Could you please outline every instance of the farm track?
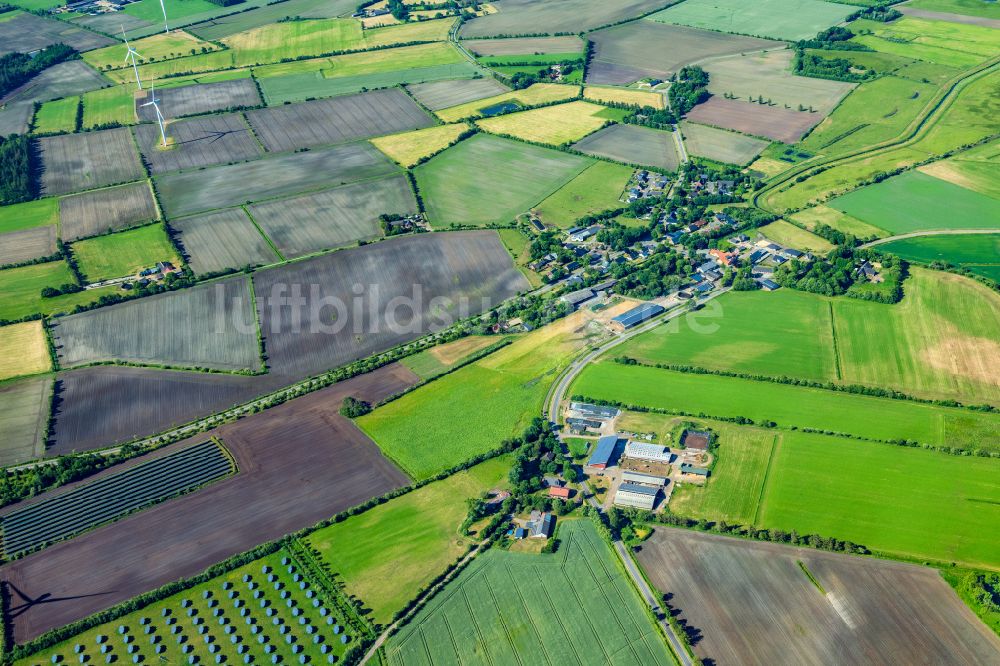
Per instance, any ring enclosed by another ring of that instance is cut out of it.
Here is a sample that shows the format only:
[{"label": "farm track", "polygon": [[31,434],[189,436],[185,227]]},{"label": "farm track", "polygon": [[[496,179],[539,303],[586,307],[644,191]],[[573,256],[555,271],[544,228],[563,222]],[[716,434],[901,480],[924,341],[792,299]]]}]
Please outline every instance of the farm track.
[{"label": "farm track", "polygon": [[781,174],[764,188],[755,193],[751,202],[755,206],[771,213],[778,213],[765,203],[768,196],[776,192],[781,186],[813,169],[821,167],[827,169],[849,163],[894,149],[906,147],[919,140],[936,125],[967,85],[1000,69],[1000,56],[997,56],[960,75],[949,82],[942,93],[938,93],[931,104],[914,119],[903,133],[895,138],[864,148],[858,149],[842,155],[835,155],[815,161],[807,160]]},{"label": "farm track", "polygon": [[992,229],[952,229],[932,230],[916,231],[878,239],[874,241],[858,246],[863,249],[874,247],[895,241],[919,237],[949,235],[987,235],[1000,233],[1000,228]]}]

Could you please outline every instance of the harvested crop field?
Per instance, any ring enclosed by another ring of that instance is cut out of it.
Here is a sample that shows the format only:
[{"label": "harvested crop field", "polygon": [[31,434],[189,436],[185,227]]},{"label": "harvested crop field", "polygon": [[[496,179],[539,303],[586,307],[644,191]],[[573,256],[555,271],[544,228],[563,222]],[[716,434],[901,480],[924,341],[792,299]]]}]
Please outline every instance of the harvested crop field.
[{"label": "harvested crop field", "polygon": [[23,134],[27,133],[34,113],[34,103],[28,99],[23,101],[14,102],[0,110],[0,135],[5,136],[12,134]]},{"label": "harvested crop field", "polygon": [[275,152],[340,143],[431,126],[434,121],[400,89],[387,89],[352,95],[289,105],[283,105],[247,112],[247,118],[268,151]]},{"label": "harvested crop field", "polygon": [[459,35],[464,38],[551,33],[576,33],[648,13],[663,5],[663,0],[622,0],[612,3],[596,0],[563,0],[556,3],[538,2],[534,0],[499,0],[493,3],[499,12],[464,22]]},{"label": "harvested crop field", "polygon": [[665,108],[665,97],[663,93],[654,91],[615,87],[594,86],[585,86],[583,95],[586,99],[590,99],[602,102],[608,102],[661,109]]},{"label": "harvested crop field", "polygon": [[121,229],[157,219],[158,214],[148,181],[143,181],[117,187],[108,188],[60,198],[59,203],[59,213],[62,239],[67,241],[76,240],[108,231]]},{"label": "harvested crop field", "polygon": [[463,46],[478,56],[494,56],[577,53],[583,51],[584,43],[578,36],[557,36],[550,37],[505,38],[468,40],[462,43]]},{"label": "harvested crop field", "polygon": [[248,280],[242,277],[157,295],[56,319],[51,332],[62,367],[91,363],[111,361],[226,370],[258,370],[260,365],[255,316]]},{"label": "harvested crop field", "polygon": [[476,79],[451,80],[407,85],[407,90],[422,104],[433,111],[439,110],[498,95],[510,91],[507,87],[492,77],[485,77]]},{"label": "harvested crop field", "polygon": [[678,167],[680,159],[677,153],[676,141],[672,133],[634,125],[613,125],[583,139],[572,146],[575,149],[594,156],[603,157],[617,161],[675,171]]},{"label": "harvested crop field", "polygon": [[[836,654],[838,661],[860,663],[991,663],[1000,659],[1000,641],[958,598],[934,568],[842,555],[659,527],[636,556],[657,590],[672,595],[670,604],[701,638],[694,645],[694,654],[706,661],[736,664],[823,663]],[[807,577],[806,570],[815,578],[821,590]]]},{"label": "harvested crop field", "polygon": [[[378,453],[378,449],[349,421],[338,414],[342,399],[349,394],[374,403],[413,384],[419,378],[399,364],[388,366],[249,417],[192,440],[200,442],[213,435],[221,439],[236,461],[239,473],[203,489],[156,506],[0,568],[0,576],[32,598],[47,594],[64,601],[30,605],[14,619],[13,637],[19,643],[179,578],[189,577],[234,554],[311,525],[349,507],[408,483],[408,479]],[[161,457],[186,444],[181,442],[127,464],[127,468],[152,457]]]},{"label": "harvested crop field", "polygon": [[83,28],[77,27],[61,20],[44,18],[28,13],[22,13],[0,23],[0,55],[16,52],[29,53],[57,43],[63,43],[81,52],[114,44],[115,40]]},{"label": "harvested crop field", "polygon": [[20,263],[53,255],[56,251],[56,226],[49,225],[37,227],[0,234],[0,266]]},{"label": "harvested crop field", "polygon": [[564,104],[540,108],[483,119],[476,122],[479,127],[491,133],[511,136],[527,141],[559,146],[576,141],[601,128],[608,120],[608,108],[588,102],[577,100]]},{"label": "harvested crop field", "polygon": [[729,129],[751,135],[763,137],[790,144],[795,143],[823,118],[822,114],[787,109],[713,96],[707,101],[694,107],[686,116],[690,121]]},{"label": "harvested crop field", "polygon": [[40,376],[27,378],[0,385],[0,401],[5,406],[0,416],[0,465],[7,466],[21,463],[45,455],[45,444],[43,439],[51,402],[50,397],[53,382],[51,377]]},{"label": "harvested crop field", "polygon": [[367,142],[362,142],[320,150],[280,155],[240,164],[219,166],[203,170],[176,173],[158,176],[155,180],[165,214],[172,218],[220,208],[289,195],[392,174],[398,170],[397,166]]},{"label": "harvested crop field", "polygon": [[62,194],[137,180],[146,177],[136,152],[131,133],[126,127],[108,130],[40,138],[38,142],[41,164],[41,193],[45,195]]},{"label": "harvested crop field", "polygon": [[593,162],[586,158],[483,134],[478,134],[437,155],[414,170],[429,220],[433,225],[446,226],[453,223],[485,225],[489,223],[509,222],[551,194]]},{"label": "harvested crop field", "polygon": [[[246,78],[212,83],[198,84],[172,88],[161,89],[157,94],[161,110],[165,117],[171,118],[217,111],[240,107],[254,107],[262,104],[257,87],[251,79]],[[136,113],[140,121],[155,121],[155,111],[150,107],[140,106],[148,100],[148,93],[139,96],[136,102]]]},{"label": "harvested crop field", "polygon": [[0,381],[14,377],[51,371],[52,363],[44,330],[41,321],[29,321],[0,327]]},{"label": "harvested crop field", "polygon": [[682,122],[680,126],[687,150],[693,155],[710,159],[715,161],[739,165],[744,165],[749,163],[770,144],[766,141],[720,129],[688,122]]},{"label": "harvested crop field", "polygon": [[737,100],[746,101],[763,96],[781,107],[787,106],[793,109],[814,107],[823,117],[831,112],[856,84],[795,75],[792,70],[794,50],[786,49],[761,53],[752,53],[713,60],[702,66],[709,74],[708,91],[716,96],[735,95]]},{"label": "harvested crop field", "polygon": [[648,77],[667,79],[684,65],[712,57],[783,47],[780,42],[669,25],[653,21],[643,20],[594,32],[588,36],[593,43],[593,56],[587,74],[587,82],[597,84],[626,84]]},{"label": "harvested crop field", "polygon": [[407,178],[403,174],[378,180],[352,184],[316,193],[249,206],[246,210],[284,258],[298,257],[320,250],[341,247],[363,240],[371,240],[383,234],[378,217],[383,214],[398,214],[409,215],[417,212],[417,205]]},{"label": "harvested crop field", "polygon": [[[495,231],[410,235],[257,272],[253,277],[259,311],[269,315],[262,318],[262,332],[269,365],[275,373],[301,377],[336,367],[407,342],[457,319],[477,314],[528,288],[525,278],[517,271]],[[290,307],[275,308],[279,301],[298,288],[305,300],[299,312]],[[362,319],[353,313],[363,303],[366,314]]]},{"label": "harvested crop field", "polygon": [[444,149],[457,140],[461,134],[469,130],[469,126],[463,122],[458,124],[440,125],[404,133],[376,138],[371,140],[372,144],[395,161],[405,167],[411,167],[415,165],[422,159],[430,156]]},{"label": "harvested crop field", "polygon": [[437,110],[435,114],[445,122],[452,122],[470,117],[476,117],[507,112],[521,106],[535,106],[568,99],[578,97],[580,92],[579,86],[547,83],[536,83],[524,89],[512,91],[491,97]]},{"label": "harvested crop field", "polygon": [[688,0],[683,3],[678,3],[651,16],[651,20],[725,32],[734,32],[790,41],[794,41],[811,38],[824,29],[843,22],[846,17],[856,11],[845,5],[819,0],[759,0],[753,3],[747,3],[740,0]]},{"label": "harvested crop field", "polygon": [[189,265],[197,275],[234,268],[272,263],[280,259],[250,219],[242,208],[232,208],[196,216],[172,220],[169,226],[178,231]]},{"label": "harvested crop field", "polygon": [[6,105],[18,101],[37,101],[42,102],[62,97],[74,96],[110,84],[107,79],[80,60],[69,60],[47,68],[33,78],[9,92],[2,99],[2,103]]},{"label": "harvested crop field", "polygon": [[144,160],[154,175],[171,171],[251,160],[261,156],[263,151],[240,113],[224,115],[205,116],[172,122],[166,129],[168,148],[163,148],[159,126],[155,124],[143,124],[135,128],[136,139]]}]

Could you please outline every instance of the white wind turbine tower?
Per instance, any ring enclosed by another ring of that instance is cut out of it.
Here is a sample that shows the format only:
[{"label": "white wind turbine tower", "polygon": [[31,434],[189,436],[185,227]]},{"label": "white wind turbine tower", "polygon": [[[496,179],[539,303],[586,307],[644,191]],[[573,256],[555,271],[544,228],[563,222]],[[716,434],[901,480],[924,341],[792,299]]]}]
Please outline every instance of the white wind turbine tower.
[{"label": "white wind turbine tower", "polygon": [[149,100],[141,106],[152,106],[155,112],[161,135],[162,145],[165,148],[167,144],[165,132],[164,118],[159,107],[157,98],[155,96],[155,80],[151,77]]},{"label": "white wind turbine tower", "polygon": [[141,82],[137,67],[136,58],[137,56],[141,57],[135,49],[131,47],[126,37],[123,24],[122,27],[122,32],[123,38],[127,47],[127,54],[124,62],[127,63],[131,61],[134,71],[139,91],[142,89]]},{"label": "white wind turbine tower", "polygon": [[160,0],[161,8],[163,14],[164,22],[164,26],[165,32],[170,32],[167,24],[167,17],[165,7],[164,0]]}]

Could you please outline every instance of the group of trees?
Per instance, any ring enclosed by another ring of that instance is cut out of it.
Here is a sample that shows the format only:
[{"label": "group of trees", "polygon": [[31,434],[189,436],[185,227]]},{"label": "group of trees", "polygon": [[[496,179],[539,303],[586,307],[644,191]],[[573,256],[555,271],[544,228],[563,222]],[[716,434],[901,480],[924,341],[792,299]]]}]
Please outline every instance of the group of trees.
[{"label": "group of trees", "polygon": [[26,201],[35,197],[35,191],[33,173],[33,165],[34,161],[30,139],[24,135],[11,135],[5,138],[0,135],[0,205],[6,205]]},{"label": "group of trees", "polygon": [[609,272],[611,276],[619,280],[614,290],[618,293],[630,297],[647,300],[661,296],[677,289],[685,283],[693,270],[693,266],[688,258],[673,250],[667,249],[655,253],[639,266],[633,269],[624,264],[613,264]]},{"label": "group of trees", "polygon": [[709,79],[708,73],[699,66],[688,66],[682,68],[674,77],[668,93],[672,108],[675,114],[682,116],[691,110],[694,106],[707,100],[710,96],[707,90]]},{"label": "group of trees", "polygon": [[15,88],[23,84],[48,67],[76,56],[77,52],[72,48],[60,42],[47,47],[32,56],[17,52],[9,53],[0,57],[0,98]]},{"label": "group of trees", "polygon": [[343,399],[342,405],[339,411],[342,416],[353,419],[363,416],[372,410],[372,406],[369,402],[358,399],[352,396],[348,396]]},{"label": "group of trees", "polygon": [[849,60],[842,58],[827,58],[799,50],[796,55],[793,66],[796,74],[803,76],[848,82],[861,82],[876,77],[876,72],[869,69],[860,70]]},{"label": "group of trees", "polygon": [[[829,296],[846,295],[861,299],[889,303],[898,302],[902,297],[902,282],[906,274],[906,262],[894,255],[884,255],[872,250],[860,250],[845,246],[839,246],[830,252],[826,258],[808,262],[793,260],[777,268],[774,273],[774,281],[785,287]],[[877,284],[871,282],[856,269],[865,261],[880,264],[878,273],[883,279]]]}]

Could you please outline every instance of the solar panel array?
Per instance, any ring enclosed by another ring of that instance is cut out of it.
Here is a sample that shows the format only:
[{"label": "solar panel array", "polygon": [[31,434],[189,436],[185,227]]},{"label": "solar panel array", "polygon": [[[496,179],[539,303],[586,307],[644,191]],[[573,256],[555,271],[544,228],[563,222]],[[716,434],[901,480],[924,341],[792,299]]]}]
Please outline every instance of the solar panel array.
[{"label": "solar panel array", "polygon": [[216,442],[207,441],[81,486],[74,490],[12,512],[0,518],[4,553],[8,558],[50,543],[69,538],[99,525],[113,521],[140,508],[151,505],[223,477],[234,471],[233,461]]}]

